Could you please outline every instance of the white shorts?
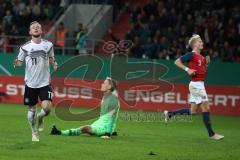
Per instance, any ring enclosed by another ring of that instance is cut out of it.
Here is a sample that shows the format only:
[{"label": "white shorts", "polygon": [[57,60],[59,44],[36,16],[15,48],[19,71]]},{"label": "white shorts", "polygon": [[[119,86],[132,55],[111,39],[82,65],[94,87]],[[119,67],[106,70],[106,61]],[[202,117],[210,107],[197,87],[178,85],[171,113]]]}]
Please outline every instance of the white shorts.
[{"label": "white shorts", "polygon": [[208,97],[204,86],[204,82],[202,81],[195,81],[197,82],[191,81],[189,85],[189,89],[190,93],[189,102],[191,103],[200,104],[200,103],[208,101]]}]

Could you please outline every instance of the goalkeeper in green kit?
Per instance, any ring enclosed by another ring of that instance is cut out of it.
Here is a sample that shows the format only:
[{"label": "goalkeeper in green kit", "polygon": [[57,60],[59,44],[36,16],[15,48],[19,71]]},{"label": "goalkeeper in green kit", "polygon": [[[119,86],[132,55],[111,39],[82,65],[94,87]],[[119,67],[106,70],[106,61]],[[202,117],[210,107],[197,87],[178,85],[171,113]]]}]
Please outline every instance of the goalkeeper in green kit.
[{"label": "goalkeeper in green kit", "polygon": [[117,91],[116,90],[117,86],[116,82],[112,79],[108,77],[102,84],[101,87],[101,91],[104,92],[104,93],[101,104],[100,116],[99,119],[94,122],[90,125],[86,125],[81,127],[67,130],[58,130],[55,125],[53,126],[50,134],[53,135],[78,136],[76,135],[87,134],[100,136],[103,138],[110,138],[112,134],[117,134],[114,131],[116,125],[118,114],[120,107],[118,96],[116,95]]}]

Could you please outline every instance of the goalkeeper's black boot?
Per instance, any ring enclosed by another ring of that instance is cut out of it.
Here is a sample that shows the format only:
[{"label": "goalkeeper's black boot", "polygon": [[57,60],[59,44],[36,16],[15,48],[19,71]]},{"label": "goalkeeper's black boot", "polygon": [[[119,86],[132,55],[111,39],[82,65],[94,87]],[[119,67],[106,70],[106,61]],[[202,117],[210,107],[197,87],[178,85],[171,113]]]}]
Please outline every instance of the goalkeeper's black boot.
[{"label": "goalkeeper's black boot", "polygon": [[52,135],[61,135],[61,131],[58,130],[55,125],[53,125],[50,133]]},{"label": "goalkeeper's black boot", "polygon": [[118,134],[115,130],[113,133],[112,131],[112,136],[117,136]]}]

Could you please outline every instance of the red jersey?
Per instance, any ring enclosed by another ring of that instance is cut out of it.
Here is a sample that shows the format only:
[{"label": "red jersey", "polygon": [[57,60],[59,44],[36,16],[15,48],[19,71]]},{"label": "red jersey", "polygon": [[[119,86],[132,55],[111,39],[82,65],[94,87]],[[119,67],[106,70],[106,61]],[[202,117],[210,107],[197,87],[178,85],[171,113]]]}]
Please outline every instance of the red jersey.
[{"label": "red jersey", "polygon": [[187,62],[188,62],[190,70],[191,69],[196,70],[195,75],[191,76],[191,81],[204,81],[206,77],[206,61],[204,57],[205,56],[203,56],[195,51],[191,51],[193,52],[189,52],[182,56],[180,58],[182,62],[182,63]]}]

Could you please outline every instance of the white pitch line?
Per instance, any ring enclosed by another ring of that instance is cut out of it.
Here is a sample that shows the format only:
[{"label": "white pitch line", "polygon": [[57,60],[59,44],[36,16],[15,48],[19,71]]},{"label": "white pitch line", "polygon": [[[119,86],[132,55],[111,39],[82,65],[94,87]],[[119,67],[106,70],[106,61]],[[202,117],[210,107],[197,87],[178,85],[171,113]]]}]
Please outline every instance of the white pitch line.
[{"label": "white pitch line", "polygon": [[0,64],[0,69],[2,69],[8,76],[12,76],[12,75],[5,67]]}]

